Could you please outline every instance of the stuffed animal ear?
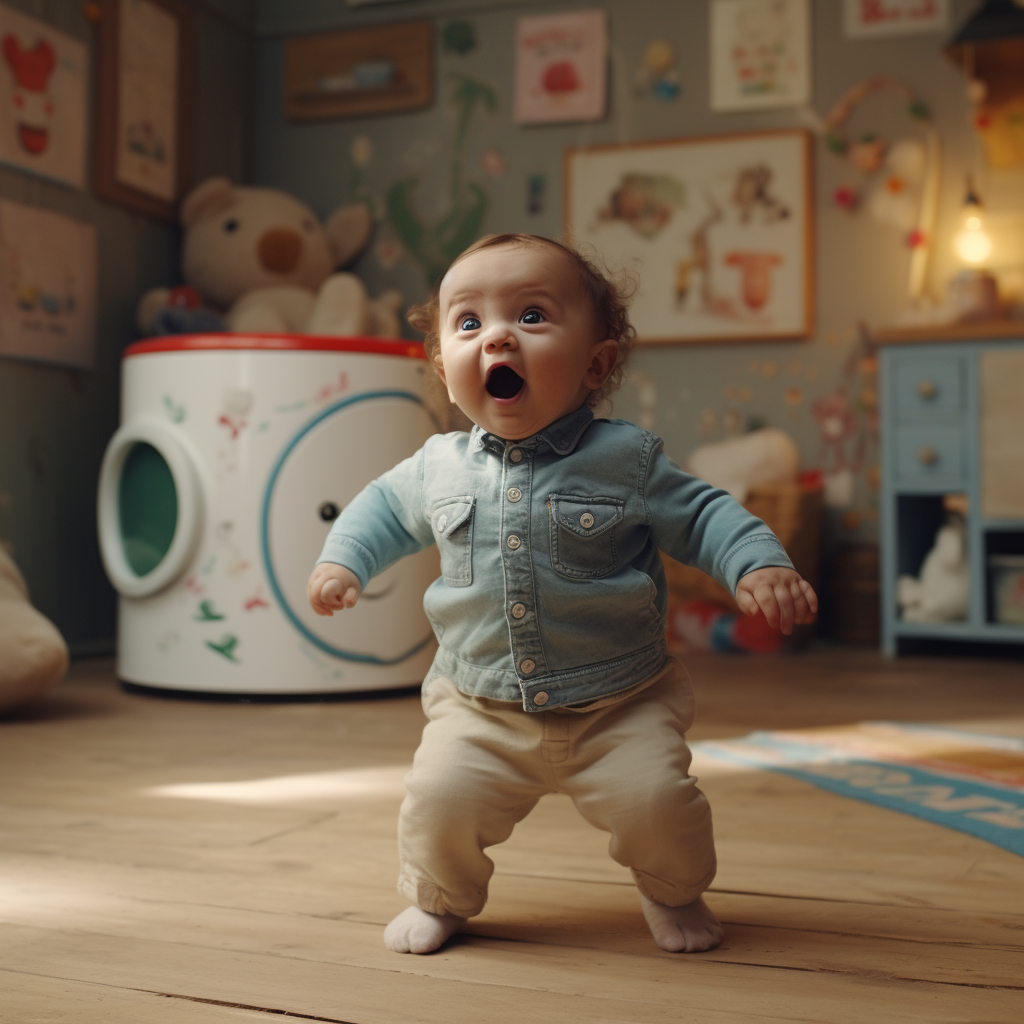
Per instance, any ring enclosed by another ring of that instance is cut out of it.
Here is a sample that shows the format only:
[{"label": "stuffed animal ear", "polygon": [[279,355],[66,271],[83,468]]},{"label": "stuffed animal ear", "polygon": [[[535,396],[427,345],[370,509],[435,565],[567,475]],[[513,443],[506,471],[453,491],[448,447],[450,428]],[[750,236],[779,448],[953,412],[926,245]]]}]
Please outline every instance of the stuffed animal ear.
[{"label": "stuffed animal ear", "polygon": [[354,203],[337,209],[328,218],[324,225],[335,261],[335,265],[339,267],[349,264],[368,244],[373,225],[369,208],[363,203]]},{"label": "stuffed animal ear", "polygon": [[235,195],[235,187],[227,177],[213,177],[201,183],[188,193],[181,203],[179,218],[182,227],[188,229],[201,218],[213,216],[230,205]]}]

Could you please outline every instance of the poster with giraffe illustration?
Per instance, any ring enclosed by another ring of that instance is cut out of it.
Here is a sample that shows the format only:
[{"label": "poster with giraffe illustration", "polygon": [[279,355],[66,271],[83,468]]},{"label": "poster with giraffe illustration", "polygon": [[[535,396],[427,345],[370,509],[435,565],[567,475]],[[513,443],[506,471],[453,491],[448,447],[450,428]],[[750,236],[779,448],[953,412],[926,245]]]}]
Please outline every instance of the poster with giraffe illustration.
[{"label": "poster with giraffe illustration", "polygon": [[748,134],[571,149],[565,154],[566,233],[575,243],[595,253],[611,271],[637,278],[640,284],[631,307],[631,319],[642,342],[773,341],[808,337],[812,329],[813,284],[810,137],[803,129]]},{"label": "poster with giraffe illustration", "polygon": [[0,4],[0,161],[79,188],[84,187],[87,120],[86,100],[88,75],[87,48],[83,43],[41,21]]}]

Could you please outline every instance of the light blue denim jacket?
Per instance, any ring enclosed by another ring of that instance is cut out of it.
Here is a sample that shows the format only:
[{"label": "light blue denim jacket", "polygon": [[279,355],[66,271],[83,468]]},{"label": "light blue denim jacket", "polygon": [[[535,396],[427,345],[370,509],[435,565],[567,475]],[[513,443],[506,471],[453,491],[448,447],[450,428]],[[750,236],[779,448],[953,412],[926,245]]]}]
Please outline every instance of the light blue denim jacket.
[{"label": "light blue denim jacket", "polygon": [[426,590],[424,606],[440,645],[428,678],[443,674],[466,694],[521,701],[529,712],[598,698],[625,689],[657,672],[665,663],[667,587],[658,549],[713,576],[732,593],[741,576],[760,567],[792,565],[776,536],[727,493],[685,473],[663,453],[661,439],[623,420],[596,420],[585,405],[523,441],[509,442],[480,429],[434,436],[416,453],[363,489],[333,524],[319,560],[349,567],[363,585],[398,559],[437,542],[443,575]]}]

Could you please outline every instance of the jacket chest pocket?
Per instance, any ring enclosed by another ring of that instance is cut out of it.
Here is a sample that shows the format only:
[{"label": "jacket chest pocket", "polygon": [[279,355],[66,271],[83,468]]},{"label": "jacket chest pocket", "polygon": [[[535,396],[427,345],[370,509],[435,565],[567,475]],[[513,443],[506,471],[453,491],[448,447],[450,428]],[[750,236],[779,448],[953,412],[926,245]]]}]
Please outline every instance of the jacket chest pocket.
[{"label": "jacket chest pocket", "polygon": [[442,499],[434,503],[431,510],[431,524],[440,555],[442,577],[449,586],[458,587],[469,586],[472,582],[473,517],[475,498],[471,496],[461,496]]},{"label": "jacket chest pocket", "polygon": [[549,497],[551,559],[553,567],[559,574],[572,578],[595,578],[609,574],[617,567],[616,526],[623,520],[624,502],[618,499],[603,497],[587,497],[554,494]]}]

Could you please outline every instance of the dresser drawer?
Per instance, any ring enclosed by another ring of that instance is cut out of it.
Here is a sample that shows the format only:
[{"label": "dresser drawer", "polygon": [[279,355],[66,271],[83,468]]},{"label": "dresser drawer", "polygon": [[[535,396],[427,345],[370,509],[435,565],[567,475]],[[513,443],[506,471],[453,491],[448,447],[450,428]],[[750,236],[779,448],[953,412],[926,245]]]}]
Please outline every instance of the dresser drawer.
[{"label": "dresser drawer", "polygon": [[954,356],[943,356],[927,358],[918,356],[899,359],[894,368],[894,395],[897,418],[903,422],[959,414],[964,410],[965,376],[962,358]]},{"label": "dresser drawer", "polygon": [[896,439],[896,474],[901,480],[919,482],[932,479],[946,483],[957,481],[965,475],[965,442],[960,425],[931,424],[933,425],[903,426],[898,429]]}]

